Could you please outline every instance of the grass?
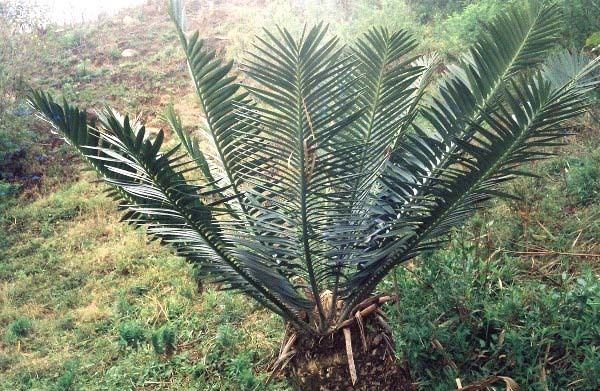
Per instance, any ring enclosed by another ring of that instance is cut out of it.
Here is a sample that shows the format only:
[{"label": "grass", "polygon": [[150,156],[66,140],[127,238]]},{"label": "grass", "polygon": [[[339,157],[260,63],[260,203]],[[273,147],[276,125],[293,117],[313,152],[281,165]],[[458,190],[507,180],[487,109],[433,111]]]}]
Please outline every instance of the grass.
[{"label": "grass", "polygon": [[[0,389],[33,390],[199,389],[206,390],[262,390],[283,335],[282,322],[243,297],[207,287],[201,290],[189,265],[156,243],[148,243],[144,234],[120,222],[115,203],[107,198],[91,173],[81,171],[82,166],[71,150],[30,116],[18,120],[31,144],[21,158],[23,180],[0,183]],[[600,286],[598,282],[600,238],[600,148],[597,123],[589,119],[583,131],[559,151],[560,158],[531,166],[539,177],[520,180],[509,187],[522,200],[492,203],[473,218],[446,249],[397,271],[401,303],[387,308],[400,353],[407,359],[422,389],[452,389],[458,377],[465,385],[493,374],[512,377],[526,390],[594,390],[600,388],[600,354],[594,341],[600,340]],[[165,127],[160,118],[163,106],[174,100],[186,124],[198,124],[197,109],[175,37],[164,8],[148,5],[130,12],[141,22],[124,28],[114,19],[62,31],[52,29],[21,44],[26,55],[13,56],[9,65],[32,84],[61,92],[83,105],[110,103],[126,111],[145,109],[141,117],[152,127]],[[189,19],[192,26],[202,27],[212,46],[235,58],[248,46],[251,33],[263,24],[281,17],[291,4],[275,2],[263,8],[232,7]],[[348,39],[375,20],[398,26],[409,24],[413,16],[402,2],[382,1],[378,8],[362,0],[331,24]],[[412,26],[424,30],[426,44],[446,50],[451,45],[432,34],[461,19],[456,15],[445,26]],[[121,53],[126,47],[138,51],[138,57],[122,58]],[[392,278],[382,283],[381,290],[396,291]],[[289,389],[283,380],[276,380],[268,389]],[[303,11],[308,19],[319,16],[317,7]],[[461,18],[477,19],[476,7]]]},{"label": "grass", "polygon": [[[265,374],[254,374],[253,368],[264,368],[274,357],[283,331],[280,321],[240,296],[209,290],[198,294],[189,266],[156,243],[147,243],[144,234],[119,223],[114,203],[105,197],[97,186],[89,184],[90,175],[46,197],[11,208],[6,216],[9,245],[1,254],[2,260],[0,302],[0,328],[6,331],[0,346],[0,362],[6,367],[0,385],[18,389],[47,389],[59,384],[74,384],[76,388],[119,389],[123,387],[145,387],[159,382],[175,387],[219,389],[228,383],[234,389],[244,389],[264,378]],[[164,354],[165,339],[175,347],[175,355]],[[153,348],[154,335],[164,350]],[[226,381],[222,377],[229,373],[237,375]]]}]

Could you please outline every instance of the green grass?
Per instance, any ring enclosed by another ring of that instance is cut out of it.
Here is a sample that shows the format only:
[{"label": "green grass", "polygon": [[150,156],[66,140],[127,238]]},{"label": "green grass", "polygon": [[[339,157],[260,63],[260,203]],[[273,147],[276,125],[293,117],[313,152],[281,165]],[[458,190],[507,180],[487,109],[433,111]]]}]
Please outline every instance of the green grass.
[{"label": "green grass", "polygon": [[[243,297],[209,290],[199,294],[189,266],[156,243],[147,243],[144,235],[119,222],[114,203],[105,197],[97,186],[88,183],[91,174],[82,179],[32,203],[24,203],[11,208],[6,214],[9,246],[2,251],[0,302],[0,329],[5,330],[0,346],[1,388],[32,389],[67,388],[80,389],[117,389],[167,384],[172,388],[204,389],[225,386],[231,389],[247,389],[265,377],[267,364],[274,359],[282,333],[281,322]],[[174,355],[164,354],[167,344],[174,345]],[[155,344],[162,344],[162,352],[153,347],[153,336],[157,336]]]}]

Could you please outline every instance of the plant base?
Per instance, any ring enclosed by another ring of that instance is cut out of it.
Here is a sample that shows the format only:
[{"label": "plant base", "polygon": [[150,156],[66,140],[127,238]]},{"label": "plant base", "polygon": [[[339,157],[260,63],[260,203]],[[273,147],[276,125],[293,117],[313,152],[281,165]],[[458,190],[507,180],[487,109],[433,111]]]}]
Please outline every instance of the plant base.
[{"label": "plant base", "polygon": [[[343,330],[339,330],[333,334],[318,340],[306,336],[298,335],[293,347],[295,352],[283,370],[284,375],[291,383],[294,388],[300,390],[319,390],[326,391],[349,390],[381,390],[410,391],[417,390],[414,386],[406,363],[401,363],[394,354],[392,334],[374,315],[362,320],[362,327],[356,322],[349,326],[349,338],[345,337]],[[353,385],[346,344],[348,339],[351,341],[353,360],[356,373],[356,381]]]}]

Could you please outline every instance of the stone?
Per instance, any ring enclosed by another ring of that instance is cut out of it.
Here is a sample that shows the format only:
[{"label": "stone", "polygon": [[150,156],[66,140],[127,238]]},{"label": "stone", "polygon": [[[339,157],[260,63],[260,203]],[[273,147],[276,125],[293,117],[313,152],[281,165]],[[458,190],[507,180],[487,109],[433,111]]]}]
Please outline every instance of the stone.
[{"label": "stone", "polygon": [[122,20],[122,24],[128,26],[135,25],[139,24],[139,20],[134,18],[130,16],[125,16]]},{"label": "stone", "polygon": [[133,49],[126,49],[122,51],[121,56],[122,57],[126,58],[133,57],[137,56],[139,54],[138,51],[137,51]]}]

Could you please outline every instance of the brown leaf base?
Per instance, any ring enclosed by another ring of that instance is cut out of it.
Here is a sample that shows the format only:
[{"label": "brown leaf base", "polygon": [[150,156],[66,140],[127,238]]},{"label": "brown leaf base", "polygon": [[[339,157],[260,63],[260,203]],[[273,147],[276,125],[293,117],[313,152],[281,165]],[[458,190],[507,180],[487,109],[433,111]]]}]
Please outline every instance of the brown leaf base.
[{"label": "brown leaf base", "polygon": [[412,391],[416,389],[412,382],[409,370],[406,363],[400,363],[393,352],[393,340],[391,334],[378,322],[374,316],[370,316],[363,319],[365,340],[367,348],[365,351],[359,327],[357,323],[350,325],[353,355],[358,379],[356,384],[352,384],[344,337],[342,330],[319,340],[299,335],[294,344],[295,353],[282,371],[296,390],[318,390],[322,391],[355,390],[381,390]]}]

